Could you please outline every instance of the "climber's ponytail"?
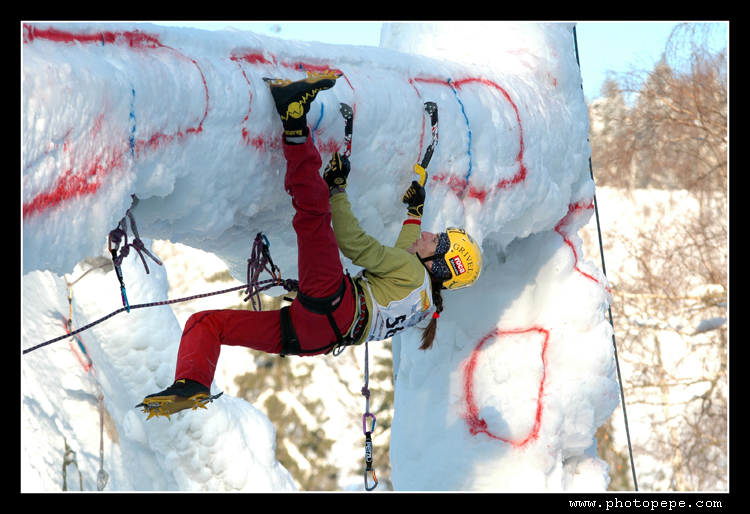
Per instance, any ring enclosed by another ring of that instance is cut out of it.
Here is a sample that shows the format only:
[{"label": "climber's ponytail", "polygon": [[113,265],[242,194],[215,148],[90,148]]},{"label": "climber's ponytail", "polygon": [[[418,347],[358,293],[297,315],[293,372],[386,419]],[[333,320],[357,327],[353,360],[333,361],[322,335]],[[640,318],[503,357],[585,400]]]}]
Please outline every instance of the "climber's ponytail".
[{"label": "climber's ponytail", "polygon": [[432,297],[436,310],[427,327],[423,330],[422,337],[422,343],[419,349],[422,350],[426,350],[431,348],[435,337],[437,320],[440,314],[443,310],[443,301],[441,293],[442,284],[434,281],[432,283]]}]

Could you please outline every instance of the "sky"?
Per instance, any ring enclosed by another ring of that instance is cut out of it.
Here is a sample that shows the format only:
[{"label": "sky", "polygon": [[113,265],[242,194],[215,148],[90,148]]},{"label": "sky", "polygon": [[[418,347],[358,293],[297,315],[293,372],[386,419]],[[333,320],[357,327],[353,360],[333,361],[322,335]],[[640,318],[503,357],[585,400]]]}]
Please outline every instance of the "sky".
[{"label": "sky", "polygon": [[[601,86],[605,80],[607,71],[624,72],[644,62],[649,64],[659,59],[671,30],[678,23],[673,21],[648,22],[578,22],[576,28],[579,56],[582,72],[584,94],[589,101],[598,97]],[[212,30],[221,30],[228,26],[243,30],[248,30],[269,36],[306,41],[318,41],[328,43],[379,46],[381,22],[278,22],[274,21],[260,22],[215,21],[209,22],[167,22],[157,21],[158,25],[189,26]],[[728,37],[728,22],[720,22],[726,28]]]}]

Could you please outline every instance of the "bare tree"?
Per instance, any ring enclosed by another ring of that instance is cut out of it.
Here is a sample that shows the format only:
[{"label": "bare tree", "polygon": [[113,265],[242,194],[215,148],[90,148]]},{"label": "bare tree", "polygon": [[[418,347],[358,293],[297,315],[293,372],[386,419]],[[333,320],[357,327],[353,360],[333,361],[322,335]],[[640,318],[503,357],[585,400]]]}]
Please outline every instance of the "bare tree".
[{"label": "bare tree", "polygon": [[[612,307],[629,417],[641,428],[646,421],[648,429],[631,434],[640,488],[656,490],[722,490],[728,487],[727,420],[728,282],[727,49],[711,53],[708,44],[714,25],[680,24],[673,31],[661,60],[650,70],[610,76],[603,89],[604,98],[590,105],[592,158],[598,187],[604,185],[626,189],[634,197],[644,188],[650,189],[652,202],[634,213],[633,232],[605,230],[605,254],[627,256],[614,266],[608,261],[613,297]],[[611,489],[631,489],[620,469],[611,470]],[[623,450],[601,445],[621,469]],[[604,426],[598,437],[608,443],[611,436]],[[660,190],[665,194],[653,196],[653,190]]]},{"label": "bare tree", "polygon": [[727,191],[728,100],[727,81],[727,48],[714,53],[709,52],[708,42],[718,29],[715,24],[679,24],[673,31],[660,61],[650,70],[635,69],[622,75],[610,74],[602,87],[603,100],[591,103],[592,132],[596,133],[599,145],[593,146],[592,157],[597,166],[597,184],[631,188],[650,187],[699,191]]}]

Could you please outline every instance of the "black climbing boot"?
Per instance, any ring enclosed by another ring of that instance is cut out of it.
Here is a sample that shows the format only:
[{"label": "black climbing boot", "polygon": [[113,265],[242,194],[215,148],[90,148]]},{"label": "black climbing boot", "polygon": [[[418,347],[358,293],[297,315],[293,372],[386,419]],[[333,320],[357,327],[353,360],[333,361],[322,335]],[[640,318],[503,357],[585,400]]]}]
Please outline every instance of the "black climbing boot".
[{"label": "black climbing boot", "polygon": [[293,82],[287,79],[277,79],[263,78],[270,86],[272,95],[278,112],[281,118],[284,129],[284,143],[289,144],[303,144],[306,140],[309,133],[306,116],[310,109],[312,103],[319,92],[333,87],[341,74],[329,71],[323,73],[309,73],[307,78]]},{"label": "black climbing boot", "polygon": [[198,408],[206,408],[205,405],[210,402],[219,397],[222,393],[212,396],[208,387],[189,379],[179,379],[174,384],[163,391],[146,396],[141,404],[137,405],[136,408],[143,407],[143,412],[148,413],[148,419],[155,416],[165,416],[169,418],[171,414],[190,408],[194,410]]}]

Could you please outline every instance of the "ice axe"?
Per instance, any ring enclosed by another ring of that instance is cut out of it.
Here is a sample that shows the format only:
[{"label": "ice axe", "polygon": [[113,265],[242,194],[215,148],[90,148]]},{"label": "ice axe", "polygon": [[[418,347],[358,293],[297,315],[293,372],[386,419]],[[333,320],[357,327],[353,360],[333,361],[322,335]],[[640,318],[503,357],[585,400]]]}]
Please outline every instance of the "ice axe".
[{"label": "ice axe", "polygon": [[432,102],[426,102],[424,105],[425,110],[430,115],[431,127],[431,141],[426,150],[421,163],[415,164],[415,171],[420,177],[419,182],[420,186],[424,186],[427,180],[427,176],[426,168],[431,159],[435,148],[438,142],[438,107],[436,103]]}]

